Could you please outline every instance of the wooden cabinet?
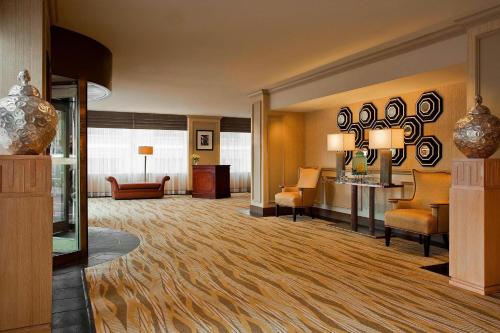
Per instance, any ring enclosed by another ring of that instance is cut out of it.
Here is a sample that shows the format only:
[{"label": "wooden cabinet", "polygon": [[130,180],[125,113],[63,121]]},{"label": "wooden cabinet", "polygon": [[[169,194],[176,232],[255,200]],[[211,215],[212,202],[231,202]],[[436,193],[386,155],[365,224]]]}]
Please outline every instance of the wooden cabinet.
[{"label": "wooden cabinet", "polygon": [[192,196],[195,198],[207,198],[214,199],[230,197],[230,165],[193,165],[193,179],[192,183],[193,185]]},{"label": "wooden cabinet", "polygon": [[49,156],[0,156],[0,332],[50,332],[52,287],[52,208],[51,185],[51,161]]}]

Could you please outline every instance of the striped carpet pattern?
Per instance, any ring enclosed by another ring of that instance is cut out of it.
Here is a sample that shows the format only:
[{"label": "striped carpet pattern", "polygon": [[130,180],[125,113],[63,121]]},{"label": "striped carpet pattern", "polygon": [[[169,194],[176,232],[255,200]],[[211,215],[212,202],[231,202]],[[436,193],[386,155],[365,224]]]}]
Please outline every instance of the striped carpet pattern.
[{"label": "striped carpet pattern", "polygon": [[120,259],[85,269],[97,332],[388,332],[500,332],[500,299],[477,295],[448,286],[448,278],[418,268],[447,261],[448,251],[431,248],[432,258],[424,258],[420,244],[394,238],[392,247],[386,248],[381,239],[374,239],[333,228],[328,222],[303,218],[294,223],[287,217],[254,218],[244,213],[249,204],[249,195],[235,195],[229,199],[212,200],[194,199],[187,196],[170,196],[160,200],[115,201],[109,198],[89,200],[89,225],[110,228],[135,234],[141,241],[140,246]]}]

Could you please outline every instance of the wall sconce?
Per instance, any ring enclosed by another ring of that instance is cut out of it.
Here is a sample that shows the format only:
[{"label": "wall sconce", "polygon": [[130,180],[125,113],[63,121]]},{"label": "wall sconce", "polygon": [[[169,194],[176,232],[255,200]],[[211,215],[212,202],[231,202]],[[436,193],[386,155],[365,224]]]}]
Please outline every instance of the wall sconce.
[{"label": "wall sconce", "polygon": [[380,183],[383,185],[392,185],[392,153],[391,149],[399,149],[404,148],[404,130],[399,128],[392,128],[386,129],[369,130],[369,149],[376,149],[380,150],[381,157],[380,166]]},{"label": "wall sconce", "polygon": [[355,134],[349,133],[341,133],[337,134],[327,134],[327,151],[336,151],[336,168],[337,178],[341,178],[345,176],[345,151],[351,151],[355,150]]}]

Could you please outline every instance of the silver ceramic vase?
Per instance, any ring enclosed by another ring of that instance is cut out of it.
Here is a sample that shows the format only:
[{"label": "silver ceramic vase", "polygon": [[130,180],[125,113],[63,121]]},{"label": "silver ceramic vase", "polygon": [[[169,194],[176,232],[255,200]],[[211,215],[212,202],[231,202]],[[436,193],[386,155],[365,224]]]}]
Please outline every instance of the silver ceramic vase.
[{"label": "silver ceramic vase", "polygon": [[41,99],[38,89],[29,84],[30,76],[28,71],[24,70],[19,73],[17,78],[18,84],[13,86],[9,91],[8,96],[0,99],[0,155],[34,155],[42,153],[52,141],[56,133],[58,119],[56,109],[49,103]]},{"label": "silver ceramic vase", "polygon": [[500,145],[500,120],[490,112],[489,108],[483,105],[481,96],[476,96],[476,106],[470,110],[467,115],[456,123],[453,136],[454,142],[458,149],[468,158],[487,158],[494,154]]}]

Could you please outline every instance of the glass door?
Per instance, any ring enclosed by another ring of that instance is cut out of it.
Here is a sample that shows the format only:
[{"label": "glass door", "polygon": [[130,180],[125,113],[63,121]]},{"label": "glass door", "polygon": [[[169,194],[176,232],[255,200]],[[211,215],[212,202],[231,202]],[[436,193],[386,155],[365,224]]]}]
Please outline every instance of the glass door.
[{"label": "glass door", "polygon": [[86,258],[87,250],[86,195],[82,195],[82,191],[86,191],[85,182],[82,187],[81,180],[86,178],[82,176],[82,158],[86,157],[84,144],[85,138],[81,139],[81,132],[85,133],[81,128],[81,119],[86,120],[86,89],[81,89],[82,86],[86,87],[86,83],[64,77],[52,75],[51,102],[57,110],[59,118],[57,133],[49,149],[52,157],[52,184],[53,206],[53,246],[54,266]]},{"label": "glass door", "polygon": [[52,86],[52,103],[58,112],[59,120],[56,137],[50,147],[50,153],[52,157],[52,181],[53,205],[53,249],[54,255],[76,252],[80,250],[79,224],[80,220],[79,208],[80,204],[79,191],[79,122],[78,91],[77,82],[67,81],[65,82],[54,82]]}]

